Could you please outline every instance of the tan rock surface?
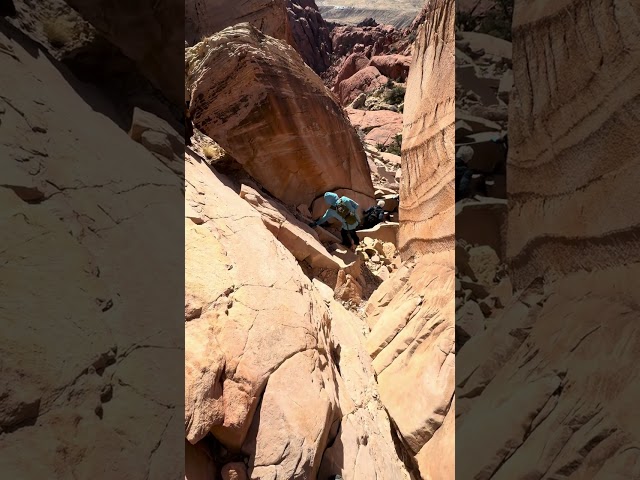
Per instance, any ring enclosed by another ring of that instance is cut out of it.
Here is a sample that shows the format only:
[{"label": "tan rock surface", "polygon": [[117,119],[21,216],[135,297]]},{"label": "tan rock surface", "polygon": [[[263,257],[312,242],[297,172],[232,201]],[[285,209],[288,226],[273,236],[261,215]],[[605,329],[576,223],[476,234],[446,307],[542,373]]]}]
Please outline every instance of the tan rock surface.
[{"label": "tan rock surface", "polygon": [[[374,464],[388,472],[391,479],[407,479],[408,475],[396,455],[386,414],[376,399],[378,395],[369,363],[358,336],[340,336],[340,322],[349,322],[355,329],[360,320],[326,295],[327,286],[317,288],[305,275],[294,257],[265,226],[262,215],[224,183],[219,175],[198,158],[189,156],[186,161],[187,205],[204,222],[199,225],[186,218],[186,400],[186,436],[194,444],[209,431],[227,448],[247,456],[249,478],[295,479],[316,478],[323,458],[338,458],[324,453],[337,434],[345,444],[344,464],[330,463],[327,468],[340,468],[364,479]],[[352,441],[354,432],[372,439],[366,446]],[[369,455],[373,463],[354,460]],[[335,428],[341,421],[345,427],[339,431]]]},{"label": "tan rock surface", "polygon": [[[461,463],[457,473],[466,477],[506,479],[545,472],[555,475],[565,472],[589,477],[598,474],[603,478],[634,477],[640,472],[636,418],[628,408],[637,394],[638,377],[635,371],[637,344],[636,313],[622,305],[638,296],[628,283],[623,288],[618,279],[638,274],[637,268],[620,267],[589,273],[573,274],[547,288],[548,292],[533,299],[522,298],[531,308],[520,302],[512,303],[492,329],[468,342],[459,355],[458,366],[467,370],[456,373],[462,382],[456,393],[459,402],[465,405],[456,422],[457,447],[470,461]],[[616,371],[611,371],[611,352],[629,352],[615,357]],[[607,293],[612,287],[617,291],[615,299]],[[487,423],[487,412],[493,412],[493,422]],[[486,437],[486,428],[491,428],[492,436]]]},{"label": "tan rock surface", "polygon": [[399,224],[394,222],[384,222],[370,229],[357,230],[357,234],[360,239],[367,237],[379,240],[383,242],[389,242],[395,245],[397,245],[398,232]]},{"label": "tan rock surface", "polygon": [[315,268],[336,270],[345,269],[351,272],[356,270],[354,263],[347,264],[340,258],[330,254],[320,242],[319,237],[315,230],[297,219],[282,206],[278,205],[276,201],[269,201],[257,191],[243,184],[239,195],[255,208],[261,214],[263,222],[267,228],[294,256],[300,262],[305,261]]},{"label": "tan rock surface", "polygon": [[180,379],[184,344],[162,323],[175,312],[177,286],[165,280],[180,277],[178,254],[172,246],[180,243],[174,220],[182,216],[181,179],[104,115],[95,111],[90,102],[109,102],[96,91],[86,98],[86,87],[36,45],[1,20],[0,25],[0,124],[0,156],[2,163],[0,234],[3,247],[0,257],[2,268],[0,354],[2,365],[0,405],[0,472],[8,478],[142,478],[162,474],[171,478],[180,478],[174,462],[167,462],[168,450],[182,449],[179,403],[181,386],[172,381],[159,383],[157,378]]},{"label": "tan rock surface", "polygon": [[371,361],[364,347],[365,339],[363,335],[361,322],[337,302],[333,301],[330,305],[332,313],[332,344],[339,346],[339,362],[341,375],[338,384],[341,395],[342,418],[338,434],[333,445],[325,451],[318,478],[326,478],[339,472],[344,478],[373,478],[378,477],[394,480],[409,479],[408,474],[396,456],[388,417],[380,401]]},{"label": "tan rock surface", "polygon": [[[601,215],[603,205],[633,202],[638,195],[632,171],[637,171],[637,117],[628,114],[638,107],[638,54],[628,47],[638,39],[632,24],[638,20],[638,7],[625,4],[613,11],[606,2],[544,2],[537,4],[516,1],[514,24],[514,88],[509,105],[510,111],[509,206],[507,253],[515,289],[512,299],[486,332],[471,339],[457,356],[457,448],[470,460],[460,464],[457,473],[462,478],[492,479],[531,478],[634,478],[640,476],[640,443],[638,419],[632,406],[638,394],[638,291],[633,282],[640,272],[636,259],[637,210],[629,209]],[[548,77],[549,65],[553,65],[554,77]],[[557,52],[580,52],[574,57]]]},{"label": "tan rock surface", "polygon": [[381,399],[389,413],[404,448],[420,472],[420,477],[429,479],[454,478],[454,417],[453,413],[455,346],[455,301],[453,156],[454,144],[454,62],[453,1],[439,1],[426,4],[413,49],[414,55],[408,80],[405,106],[400,185],[400,222],[397,242],[404,262],[371,296],[365,309],[370,330],[366,345],[373,358],[373,366],[377,373]]},{"label": "tan rock surface", "polygon": [[[382,284],[372,296],[367,307],[368,321],[372,331],[367,340],[367,348],[374,358],[373,365],[377,373],[381,399],[413,455],[417,454],[424,448],[441,425],[451,404],[454,387],[454,302],[453,298],[454,278],[453,251],[422,256],[415,264],[406,265],[393,274],[390,280]],[[428,458],[423,465],[436,460]]]},{"label": "tan rock surface", "polygon": [[[318,77],[303,62],[293,49],[274,39],[262,35],[252,27],[245,24],[226,30],[187,50],[187,58],[190,65],[187,82],[190,86],[192,112],[195,126],[215,140],[228,152],[257,180],[277,198],[291,205],[310,204],[314,198],[329,190],[348,189],[373,198],[373,189],[364,151],[354,130],[340,107]],[[249,135],[253,141],[246,142]]]},{"label": "tan rock surface", "polygon": [[446,0],[431,2],[426,9],[426,22],[419,28],[413,55],[405,99],[402,153],[402,172],[400,217],[402,221],[399,234],[399,247],[405,259],[413,254],[453,249],[454,221],[454,174],[455,70],[454,55],[455,45],[454,22],[454,2]]}]

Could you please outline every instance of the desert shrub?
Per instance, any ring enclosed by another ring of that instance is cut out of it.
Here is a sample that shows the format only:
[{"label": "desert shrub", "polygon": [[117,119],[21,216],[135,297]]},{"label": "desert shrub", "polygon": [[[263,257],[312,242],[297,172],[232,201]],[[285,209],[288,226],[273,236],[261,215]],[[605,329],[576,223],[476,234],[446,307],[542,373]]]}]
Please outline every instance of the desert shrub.
[{"label": "desert shrub", "polygon": [[397,155],[401,155],[402,134],[396,134],[392,142],[385,146],[379,142],[376,146],[379,151],[391,153]]},{"label": "desert shrub", "polygon": [[396,85],[387,92],[386,97],[386,101],[392,105],[397,105],[401,104],[404,100],[406,88],[400,85]]},{"label": "desert shrub", "polygon": [[43,22],[43,31],[51,45],[55,48],[61,48],[70,43],[73,39],[75,31],[75,25],[72,21],[65,17],[58,17],[56,18],[49,19]]},{"label": "desert shrub", "polygon": [[207,159],[211,159],[214,157],[219,156],[220,152],[217,148],[212,145],[205,145],[202,150],[204,155]]}]

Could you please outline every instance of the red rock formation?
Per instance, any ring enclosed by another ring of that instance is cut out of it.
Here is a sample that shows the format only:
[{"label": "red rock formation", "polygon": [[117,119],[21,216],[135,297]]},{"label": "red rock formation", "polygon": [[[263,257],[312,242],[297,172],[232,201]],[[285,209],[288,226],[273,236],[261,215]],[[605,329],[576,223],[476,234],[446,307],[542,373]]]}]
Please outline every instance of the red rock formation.
[{"label": "red rock formation", "polygon": [[329,27],[320,14],[314,0],[287,0],[287,10],[289,18],[289,22],[296,48],[304,60],[316,73],[320,74],[326,70],[331,64],[332,44],[330,34]]},{"label": "red rock formation", "polygon": [[381,87],[387,84],[388,78],[381,74],[376,67],[368,66],[353,75],[339,84],[337,89],[340,100],[344,106],[352,102],[362,93],[367,93],[372,92]]},{"label": "red rock formation", "polygon": [[350,55],[340,64],[340,68],[334,81],[334,85],[331,91],[338,92],[340,84],[351,77],[369,64],[370,60],[361,52],[357,52]]},{"label": "red rock formation", "polygon": [[365,48],[369,48],[374,55],[381,53],[390,45],[399,38],[399,32],[392,27],[387,25],[379,25],[374,27],[339,26],[334,28],[331,33],[333,52],[337,57],[343,57],[353,52],[356,45],[361,45]]},{"label": "red rock formation", "polygon": [[291,205],[308,204],[328,190],[343,189],[356,192],[373,200],[373,189],[365,154],[357,135],[341,108],[316,74],[306,65],[292,48],[259,32],[255,28],[243,24],[226,30],[187,50],[189,66],[188,82],[191,90],[191,108],[194,125],[215,140],[275,197]]},{"label": "red rock formation", "polygon": [[373,56],[370,61],[369,65],[376,67],[382,74],[394,80],[402,82],[406,81],[411,61],[410,57],[402,55],[393,54],[391,55],[383,55]]}]

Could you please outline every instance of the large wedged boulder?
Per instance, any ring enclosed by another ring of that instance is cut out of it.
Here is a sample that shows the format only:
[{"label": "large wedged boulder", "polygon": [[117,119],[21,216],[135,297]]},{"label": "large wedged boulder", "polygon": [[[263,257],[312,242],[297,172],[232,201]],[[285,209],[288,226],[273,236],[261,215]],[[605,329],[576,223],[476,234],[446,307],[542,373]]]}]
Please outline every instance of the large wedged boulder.
[{"label": "large wedged boulder", "polygon": [[283,40],[289,44],[294,45],[293,37],[286,7],[285,0],[251,0],[240,2],[230,2],[226,0],[186,0],[184,4],[185,28],[185,39],[190,46],[219,31],[242,22],[247,22],[267,35]]},{"label": "large wedged boulder", "polygon": [[437,0],[425,7],[425,22],[418,30],[405,97],[400,194],[402,201],[400,208],[401,225],[399,235],[400,249],[404,259],[416,253],[424,253],[453,249],[454,237],[454,176],[455,64],[454,1]]},{"label": "large wedged boulder", "polygon": [[304,64],[295,50],[244,23],[210,37],[186,51],[188,67],[187,83],[190,91],[191,109],[194,125],[216,141],[271,194],[289,205],[309,204],[327,190],[348,189],[373,198],[373,188],[365,154],[357,135],[341,108],[316,74]]}]

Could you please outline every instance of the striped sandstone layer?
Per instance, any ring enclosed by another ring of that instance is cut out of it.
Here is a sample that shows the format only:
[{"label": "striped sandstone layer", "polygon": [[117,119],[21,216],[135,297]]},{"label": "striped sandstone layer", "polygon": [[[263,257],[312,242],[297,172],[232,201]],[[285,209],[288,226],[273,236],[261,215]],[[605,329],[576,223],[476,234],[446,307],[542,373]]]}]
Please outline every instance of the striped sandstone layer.
[{"label": "striped sandstone layer", "polygon": [[399,245],[404,259],[413,255],[454,249],[454,148],[455,92],[454,88],[455,66],[454,1],[429,2],[425,12],[426,21],[418,30],[407,86],[405,101],[402,153],[402,172],[400,217],[401,221]]}]

